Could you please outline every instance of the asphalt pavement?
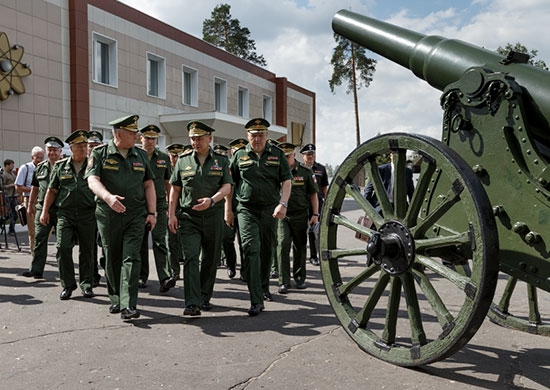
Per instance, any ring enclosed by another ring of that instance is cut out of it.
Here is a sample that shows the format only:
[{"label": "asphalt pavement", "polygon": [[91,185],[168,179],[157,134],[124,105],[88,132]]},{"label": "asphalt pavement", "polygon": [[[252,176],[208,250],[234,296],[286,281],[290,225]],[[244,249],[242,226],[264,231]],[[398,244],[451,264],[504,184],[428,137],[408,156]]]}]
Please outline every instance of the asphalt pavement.
[{"label": "asphalt pavement", "polygon": [[[183,289],[181,279],[169,293],[160,293],[153,260],[149,285],[139,293],[140,318],[130,322],[121,321],[119,314],[108,314],[109,303],[104,278],[93,299],[83,298],[77,289],[69,301],[61,301],[58,296],[61,290],[55,258],[55,244],[51,239],[44,281],[21,277],[31,260],[24,228],[17,227],[22,249],[18,252],[11,236],[7,250],[1,236],[0,270],[0,389],[26,389],[337,389],[344,388],[367,389],[513,389],[517,388],[544,389],[550,386],[550,344],[548,338],[502,328],[486,320],[471,341],[460,351],[444,361],[413,369],[397,367],[376,359],[363,352],[346,334],[334,316],[325,294],[319,268],[309,265],[308,270],[308,288],[304,290],[291,289],[288,295],[276,294],[277,282],[272,280],[273,302],[266,302],[266,310],[257,317],[248,317],[249,297],[246,285],[237,279],[229,279],[224,268],[219,268],[213,299],[213,310],[195,318],[183,317]],[[355,219],[359,211],[351,209],[345,212]]]}]

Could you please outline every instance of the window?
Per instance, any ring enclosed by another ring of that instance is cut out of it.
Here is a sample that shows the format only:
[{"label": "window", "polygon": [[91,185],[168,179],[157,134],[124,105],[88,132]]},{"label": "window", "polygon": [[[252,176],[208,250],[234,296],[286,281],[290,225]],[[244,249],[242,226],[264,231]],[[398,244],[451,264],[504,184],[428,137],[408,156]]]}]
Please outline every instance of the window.
[{"label": "window", "polygon": [[186,105],[194,106],[198,106],[198,73],[196,69],[190,68],[186,66],[182,66],[182,103]]},{"label": "window", "polygon": [[147,94],[150,96],[156,97],[164,99],[166,96],[166,63],[165,58],[156,55],[151,53],[147,52]]},{"label": "window", "polygon": [[262,112],[263,118],[267,120],[268,122],[272,123],[272,99],[270,96],[264,95],[263,98]]},{"label": "window", "polygon": [[215,77],[214,84],[214,107],[215,111],[222,112],[227,112],[227,82],[224,80]]},{"label": "window", "polygon": [[249,98],[248,89],[247,89],[243,87],[239,87],[238,90],[238,115],[241,117],[248,118],[249,114],[248,107],[249,109]]},{"label": "window", "polygon": [[117,60],[117,42],[114,40],[105,36],[100,35],[94,32],[92,35],[93,43],[93,61],[92,65],[93,69],[93,82],[99,83],[115,87],[118,87]]}]

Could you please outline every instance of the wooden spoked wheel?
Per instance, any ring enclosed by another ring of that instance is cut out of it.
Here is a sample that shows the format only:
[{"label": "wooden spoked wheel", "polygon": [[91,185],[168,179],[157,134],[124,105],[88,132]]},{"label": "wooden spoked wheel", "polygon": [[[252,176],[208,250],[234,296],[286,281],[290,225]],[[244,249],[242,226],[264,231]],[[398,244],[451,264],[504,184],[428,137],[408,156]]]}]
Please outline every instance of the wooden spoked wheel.
[{"label": "wooden spoked wheel", "polygon": [[[484,190],[470,167],[457,153],[441,142],[425,136],[405,134],[388,134],[371,139],[354,150],[341,165],[331,183],[322,212],[320,234],[321,267],[324,287],[336,316],[346,331],[363,350],[380,359],[401,366],[416,366],[431,363],[445,358],[462,348],[475,333],[485,318],[494,293],[498,274],[498,235],[490,203]],[[364,169],[372,182],[381,206],[381,214],[364,198],[354,179]],[[379,157],[393,153],[393,201],[386,195],[379,169]],[[407,153],[421,156],[418,177],[412,199],[408,203],[406,185]],[[374,223],[371,229],[357,222],[357,211],[353,219],[341,211],[345,200],[352,198],[359,207],[361,215],[368,215]],[[457,271],[456,265],[467,266],[471,271],[469,276]],[[355,238],[357,233],[369,237],[368,243]]]}]

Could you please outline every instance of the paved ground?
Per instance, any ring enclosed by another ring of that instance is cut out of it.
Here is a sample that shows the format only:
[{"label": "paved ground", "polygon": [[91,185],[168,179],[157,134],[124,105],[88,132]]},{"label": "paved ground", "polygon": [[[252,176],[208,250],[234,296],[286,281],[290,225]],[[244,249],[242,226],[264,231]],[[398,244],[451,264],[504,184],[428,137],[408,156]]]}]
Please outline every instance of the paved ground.
[{"label": "paved ground", "polygon": [[[547,338],[500,328],[487,320],[465,348],[445,361],[417,369],[407,369],[393,366],[373,358],[361,351],[339,326],[325,295],[318,267],[309,267],[309,289],[292,291],[286,296],[275,294],[275,302],[268,302],[264,313],[253,319],[246,314],[249,305],[247,287],[236,279],[230,280],[223,269],[219,269],[213,302],[214,310],[194,319],[183,318],[183,290],[181,279],[176,288],[163,295],[158,292],[158,282],[151,280],[147,289],[140,290],[139,305],[143,316],[132,323],[121,321],[119,315],[110,315],[104,280],[94,299],[83,299],[77,290],[70,301],[59,301],[60,288],[54,253],[55,247],[50,245],[44,281],[30,280],[19,275],[29,267],[30,257],[26,244],[19,253],[11,241],[7,251],[1,238],[0,269],[0,389],[274,389],[324,389],[347,388],[370,389],[440,389],[447,386],[453,389],[542,389],[550,387],[550,344]],[[20,240],[26,242],[24,232],[19,232]],[[273,280],[272,293],[277,290]]]}]

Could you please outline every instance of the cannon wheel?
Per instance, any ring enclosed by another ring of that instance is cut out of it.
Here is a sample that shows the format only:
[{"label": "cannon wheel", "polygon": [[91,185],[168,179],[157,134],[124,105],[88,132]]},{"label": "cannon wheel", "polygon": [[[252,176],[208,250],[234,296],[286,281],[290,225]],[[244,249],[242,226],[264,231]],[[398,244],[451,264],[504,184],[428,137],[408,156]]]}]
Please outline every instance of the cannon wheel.
[{"label": "cannon wheel", "polygon": [[[401,366],[416,366],[435,362],[451,355],[464,346],[475,333],[485,318],[495,291],[498,273],[498,235],[490,203],[484,190],[470,167],[457,153],[441,142],[426,136],[407,134],[388,134],[371,139],[354,150],[341,165],[330,185],[322,213],[320,236],[321,269],[324,286],[334,312],[345,330],[364,351],[382,360]],[[378,168],[377,157],[392,150],[394,163],[394,208],[386,195]],[[407,150],[422,156],[417,184],[409,204],[406,199],[405,171]],[[362,168],[366,170],[380,199],[383,218],[365,198],[353,181]],[[374,224],[370,229],[340,213],[345,199],[352,197],[364,214],[370,217]],[[467,265],[471,271],[468,277],[454,267],[458,262]],[[361,235],[370,237],[368,244],[358,239]],[[358,244],[353,247],[345,247],[344,241]]]},{"label": "cannon wheel", "polygon": [[[533,285],[519,280],[516,277],[508,275],[508,279],[498,303],[493,303],[488,314],[489,319],[493,322],[504,327],[534,334],[546,336],[550,337],[550,324],[542,322],[541,315],[539,309],[539,302],[538,291],[546,292]],[[528,304],[521,304],[521,307],[515,302],[511,302],[516,288],[526,288]],[[517,312],[513,314],[511,306],[516,303],[515,310],[525,313],[525,308],[528,308],[528,313],[520,316]],[[518,281],[521,281],[519,286]]]}]

